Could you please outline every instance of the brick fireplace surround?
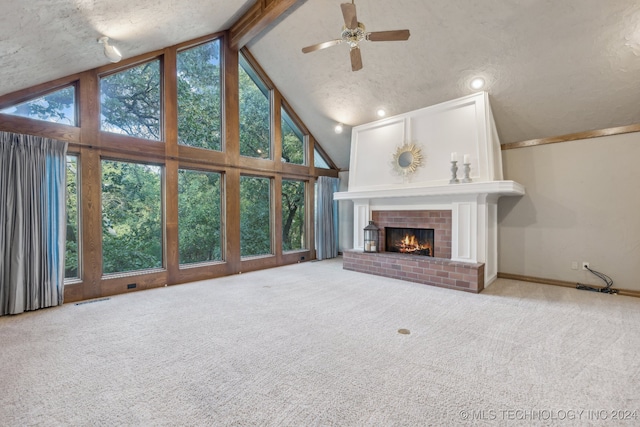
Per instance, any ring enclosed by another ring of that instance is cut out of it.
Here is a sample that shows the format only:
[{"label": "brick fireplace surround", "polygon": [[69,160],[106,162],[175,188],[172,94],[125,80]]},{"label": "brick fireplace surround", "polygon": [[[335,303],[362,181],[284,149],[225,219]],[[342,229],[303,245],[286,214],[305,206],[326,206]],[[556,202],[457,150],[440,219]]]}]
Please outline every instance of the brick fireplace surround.
[{"label": "brick fireplace surround", "polygon": [[[379,243],[380,253],[366,253],[360,250],[348,250],[343,253],[344,269],[436,286],[478,293],[484,289],[484,264],[452,261],[451,256],[452,226],[452,212],[448,210],[418,210],[412,211],[400,210],[378,211],[373,210],[370,217],[380,229]],[[434,229],[434,257],[385,252],[385,227],[414,228],[429,228]]]}]

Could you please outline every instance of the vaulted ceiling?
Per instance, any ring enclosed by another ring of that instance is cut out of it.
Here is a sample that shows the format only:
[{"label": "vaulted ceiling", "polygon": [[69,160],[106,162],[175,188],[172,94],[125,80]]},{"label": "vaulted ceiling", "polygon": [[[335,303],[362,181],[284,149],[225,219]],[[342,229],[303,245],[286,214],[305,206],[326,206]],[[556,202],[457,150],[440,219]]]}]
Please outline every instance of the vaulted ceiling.
[{"label": "vaulted ceiling", "polygon": [[[485,78],[501,143],[505,143],[640,123],[640,3],[634,0],[474,0],[356,0],[358,19],[366,25],[367,32],[409,28],[412,38],[403,42],[361,42],[364,69],[352,73],[349,58],[349,48],[344,44],[308,54],[301,53],[301,47],[338,38],[342,28],[341,0],[300,0],[273,24],[247,44],[250,50],[334,162],[341,168],[349,168],[350,127],[376,120],[375,110],[382,106],[391,116],[473,93],[468,83],[475,75]],[[255,0],[195,0],[180,2],[173,0],[29,0],[4,3],[0,26],[0,95],[106,64],[96,39],[101,35],[110,36],[126,58],[229,28],[253,4]],[[341,136],[332,130],[338,121],[348,126]]]}]

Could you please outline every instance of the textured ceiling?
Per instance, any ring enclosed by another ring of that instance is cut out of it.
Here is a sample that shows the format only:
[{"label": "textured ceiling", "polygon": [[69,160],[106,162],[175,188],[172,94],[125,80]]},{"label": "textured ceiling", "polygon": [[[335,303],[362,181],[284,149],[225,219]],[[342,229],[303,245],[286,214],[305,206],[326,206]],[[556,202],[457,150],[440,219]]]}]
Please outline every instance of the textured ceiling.
[{"label": "textured ceiling", "polygon": [[[339,37],[342,23],[339,0],[303,0],[247,46],[338,167],[348,168],[350,131],[337,136],[332,130],[337,121],[353,126],[376,120],[375,109],[383,106],[392,116],[469,94],[468,81],[476,75],[485,77],[501,142],[506,143],[616,126],[640,123],[640,3],[634,0],[475,0],[356,0],[358,19],[371,31],[409,28],[412,37],[406,42],[361,43],[364,68],[357,72],[350,71],[348,46],[341,45],[304,55],[300,48]],[[0,25],[0,95],[106,63],[95,40],[102,34],[111,36],[126,58],[227,28],[253,1],[196,0],[185,2],[170,0],[103,1],[91,0],[27,0],[19,2],[4,1]]]},{"label": "textured ceiling", "polygon": [[192,0],[186,1],[166,0],[0,0],[0,95],[103,65],[108,63],[97,40],[102,35],[110,37],[113,44],[128,58],[226,29],[245,12],[255,0]]}]

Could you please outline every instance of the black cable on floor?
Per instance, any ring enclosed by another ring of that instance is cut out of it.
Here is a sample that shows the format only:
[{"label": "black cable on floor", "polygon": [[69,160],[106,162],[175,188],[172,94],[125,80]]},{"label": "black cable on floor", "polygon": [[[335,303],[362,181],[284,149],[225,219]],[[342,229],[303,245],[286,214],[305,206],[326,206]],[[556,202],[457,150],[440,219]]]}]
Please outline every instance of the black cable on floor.
[{"label": "black cable on floor", "polygon": [[578,283],[575,289],[592,291],[601,293],[616,294],[618,293],[618,290],[612,289],[613,281],[609,276],[605,274],[592,269],[587,266],[584,266],[587,270],[605,282],[605,287],[601,288],[598,288]]}]

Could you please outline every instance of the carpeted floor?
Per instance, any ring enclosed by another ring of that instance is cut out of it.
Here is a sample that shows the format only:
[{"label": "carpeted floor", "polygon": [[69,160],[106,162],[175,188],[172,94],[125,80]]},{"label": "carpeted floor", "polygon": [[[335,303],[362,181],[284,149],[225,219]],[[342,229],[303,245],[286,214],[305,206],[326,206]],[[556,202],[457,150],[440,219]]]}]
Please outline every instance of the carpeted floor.
[{"label": "carpeted floor", "polygon": [[342,270],[341,259],[295,265],[190,284],[137,292],[83,305],[68,304],[61,307],[0,318],[0,425],[91,425],[290,426],[555,425],[639,425],[640,412],[640,300],[500,279],[479,295],[410,283]]}]

